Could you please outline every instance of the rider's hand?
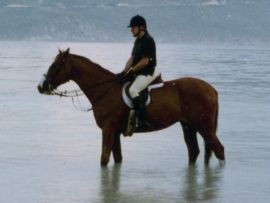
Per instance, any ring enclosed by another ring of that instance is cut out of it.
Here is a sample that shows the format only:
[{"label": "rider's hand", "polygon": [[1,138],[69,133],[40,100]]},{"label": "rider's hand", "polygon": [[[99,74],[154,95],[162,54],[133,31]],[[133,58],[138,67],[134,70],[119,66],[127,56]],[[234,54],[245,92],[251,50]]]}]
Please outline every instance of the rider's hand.
[{"label": "rider's hand", "polygon": [[125,73],[125,77],[132,77],[134,75],[134,71],[133,67],[130,67]]},{"label": "rider's hand", "polygon": [[123,71],[117,74],[116,73],[117,78],[120,82],[124,82],[134,79],[134,72],[133,68],[129,68],[131,69],[128,69],[128,71]]},{"label": "rider's hand", "polygon": [[121,72],[117,74],[116,73],[117,79],[121,80],[124,79],[124,78],[126,74],[123,70],[122,72]]}]

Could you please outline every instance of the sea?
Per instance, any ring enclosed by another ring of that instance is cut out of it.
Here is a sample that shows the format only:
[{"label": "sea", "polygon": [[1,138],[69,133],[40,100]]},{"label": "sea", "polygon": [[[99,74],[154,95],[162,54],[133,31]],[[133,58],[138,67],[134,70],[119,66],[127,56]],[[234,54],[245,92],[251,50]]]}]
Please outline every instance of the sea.
[{"label": "sea", "polygon": [[[209,166],[204,166],[204,144],[202,138],[198,133],[199,144],[201,152],[195,166],[189,166],[187,150],[179,122],[166,129],[156,132],[135,134],[131,137],[121,137],[123,158],[123,164],[115,164],[112,158],[106,168],[100,167],[101,145],[101,130],[97,126],[92,112],[84,111],[92,106],[84,96],[74,99],[39,94],[37,86],[42,76],[53,61],[59,50],[70,48],[71,53],[84,56],[115,73],[119,73],[123,69],[132,49],[132,43],[34,42],[0,41],[0,202],[7,203],[63,203],[124,203],[183,203],[198,202],[229,203],[233,202],[258,203],[269,203],[270,195],[270,52],[270,45],[207,45],[172,43],[157,43],[157,51],[158,63],[156,71],[161,73],[164,81],[188,76],[203,79],[215,87],[219,94],[219,105],[218,136],[225,148],[226,162],[222,167],[214,155],[211,159]],[[71,90],[77,88],[75,83],[70,82],[59,88]]]}]

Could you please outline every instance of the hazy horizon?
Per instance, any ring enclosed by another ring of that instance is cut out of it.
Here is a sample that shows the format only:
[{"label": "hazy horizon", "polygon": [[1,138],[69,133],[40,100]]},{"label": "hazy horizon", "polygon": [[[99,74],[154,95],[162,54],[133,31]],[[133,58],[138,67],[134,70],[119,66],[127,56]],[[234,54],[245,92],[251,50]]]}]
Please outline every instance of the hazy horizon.
[{"label": "hazy horizon", "polygon": [[158,42],[174,43],[178,42],[183,43],[200,43],[204,44],[215,43],[242,44],[262,44],[270,42],[270,12],[268,12],[270,7],[270,2],[263,0],[253,2],[246,0],[240,0],[236,2],[232,0],[150,0],[146,2],[142,0],[131,1],[127,0],[107,0],[103,1],[91,0],[81,0],[74,2],[70,0],[61,1],[25,0],[19,2],[15,0],[4,0],[0,2],[0,41],[8,40],[52,41],[99,42],[130,42],[132,37],[127,27],[130,19],[133,15],[140,14],[146,17],[148,25],[149,31]]}]

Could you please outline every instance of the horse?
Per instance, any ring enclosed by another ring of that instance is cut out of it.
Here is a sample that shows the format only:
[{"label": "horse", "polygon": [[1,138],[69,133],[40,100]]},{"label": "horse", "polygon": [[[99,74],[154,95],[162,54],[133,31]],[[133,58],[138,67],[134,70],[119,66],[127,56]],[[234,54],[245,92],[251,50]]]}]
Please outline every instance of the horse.
[{"label": "horse", "polygon": [[[135,133],[150,132],[164,129],[178,122],[180,122],[188,152],[189,164],[195,164],[200,151],[197,139],[197,132],[201,135],[204,141],[205,152],[204,157],[205,164],[208,165],[213,152],[222,165],[225,163],[225,155],[223,146],[216,135],[218,120],[218,93],[211,85],[202,80],[190,77],[181,78],[169,81],[165,81],[163,86],[159,88],[151,90],[151,102],[147,108],[148,121],[151,125],[146,128],[140,129],[136,129]],[[59,50],[59,52],[38,86],[38,90],[42,94],[52,95],[59,85],[63,84],[71,80],[78,84],[81,90],[86,96],[92,105],[93,114],[97,125],[102,131],[102,149],[100,162],[101,166],[107,166],[112,152],[115,163],[122,163],[121,141],[120,138],[126,129],[130,108],[124,102],[122,98],[122,88],[123,84],[119,82],[117,75],[85,57],[70,53],[70,49],[63,51]]]}]

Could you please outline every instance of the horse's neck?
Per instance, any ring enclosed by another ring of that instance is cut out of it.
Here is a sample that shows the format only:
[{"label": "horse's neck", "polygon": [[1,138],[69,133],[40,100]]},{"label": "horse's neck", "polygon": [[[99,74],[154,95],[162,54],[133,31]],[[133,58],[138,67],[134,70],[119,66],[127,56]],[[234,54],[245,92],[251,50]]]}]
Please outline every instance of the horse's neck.
[{"label": "horse's neck", "polygon": [[92,104],[104,89],[109,88],[107,87],[111,84],[105,82],[108,81],[113,80],[117,77],[113,73],[107,70],[96,64],[85,58],[76,56],[74,55],[72,58],[72,77],[71,79],[78,84],[81,89],[89,99]]}]

